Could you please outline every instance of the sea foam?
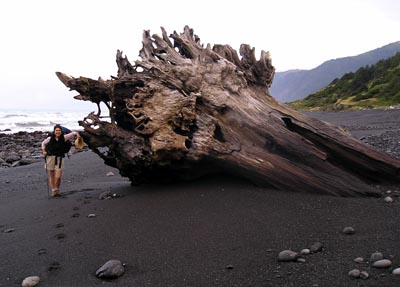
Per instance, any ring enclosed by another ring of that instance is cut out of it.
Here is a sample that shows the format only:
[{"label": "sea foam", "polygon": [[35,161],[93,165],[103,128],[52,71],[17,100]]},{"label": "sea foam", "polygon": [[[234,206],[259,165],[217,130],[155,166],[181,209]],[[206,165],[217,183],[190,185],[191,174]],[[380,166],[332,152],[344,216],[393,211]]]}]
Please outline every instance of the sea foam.
[{"label": "sea foam", "polygon": [[35,110],[0,110],[0,132],[7,133],[15,133],[21,131],[33,132],[34,131],[51,131],[56,123],[66,127],[71,130],[82,130],[78,123],[79,120],[83,120],[91,111],[76,111],[68,110],[60,112],[59,111]]}]

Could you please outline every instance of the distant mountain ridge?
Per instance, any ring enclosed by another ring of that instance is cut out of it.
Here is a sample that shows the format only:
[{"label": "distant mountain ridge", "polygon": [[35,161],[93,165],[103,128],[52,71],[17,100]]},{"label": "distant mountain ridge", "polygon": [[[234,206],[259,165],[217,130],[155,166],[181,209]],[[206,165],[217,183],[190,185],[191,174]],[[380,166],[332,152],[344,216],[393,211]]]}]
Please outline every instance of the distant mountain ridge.
[{"label": "distant mountain ridge", "polygon": [[355,73],[351,72],[347,73],[340,78],[337,78],[326,87],[302,99],[287,104],[297,110],[351,110],[375,108],[384,108],[400,106],[400,51],[393,56],[385,60],[381,60],[374,65],[361,67]]},{"label": "distant mountain ridge", "polygon": [[400,51],[400,41],[398,41],[359,55],[329,60],[315,68],[310,70],[292,70],[276,73],[270,91],[271,95],[281,102],[290,102],[307,97],[308,95],[312,94],[326,86],[335,79],[340,77],[349,72],[354,72],[361,67],[374,64],[381,60],[389,58],[393,56]]}]

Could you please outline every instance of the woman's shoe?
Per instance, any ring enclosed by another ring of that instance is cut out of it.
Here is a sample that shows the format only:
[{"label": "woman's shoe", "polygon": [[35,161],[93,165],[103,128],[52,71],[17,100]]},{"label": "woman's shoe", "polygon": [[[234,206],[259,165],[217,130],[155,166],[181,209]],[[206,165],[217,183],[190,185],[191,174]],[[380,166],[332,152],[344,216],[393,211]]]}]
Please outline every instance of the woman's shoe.
[{"label": "woman's shoe", "polygon": [[52,192],[52,196],[55,197],[60,196],[61,195],[59,191],[59,189],[53,189]]}]

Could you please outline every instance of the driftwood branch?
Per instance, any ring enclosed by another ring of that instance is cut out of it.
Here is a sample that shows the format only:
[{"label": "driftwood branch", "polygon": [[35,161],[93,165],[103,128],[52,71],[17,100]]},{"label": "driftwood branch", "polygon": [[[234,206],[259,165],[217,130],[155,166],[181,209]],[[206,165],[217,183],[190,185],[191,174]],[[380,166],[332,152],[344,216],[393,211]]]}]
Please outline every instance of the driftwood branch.
[{"label": "driftwood branch", "polygon": [[117,76],[110,80],[94,80],[82,77],[76,78],[57,72],[57,76],[68,88],[80,92],[76,99],[108,104],[113,121],[109,122],[101,120],[100,115],[92,113],[79,124],[84,128],[83,136],[89,147],[101,156],[106,163],[116,168],[134,184],[172,180],[190,179],[213,173],[227,173],[247,178],[259,184],[267,185],[284,190],[299,190],[347,196],[375,193],[370,184],[385,182],[400,182],[399,172],[400,162],[358,141],[339,128],[301,114],[274,100],[269,94],[268,88],[272,83],[274,72],[269,53],[262,51],[259,61],[255,58],[254,49],[247,45],[240,45],[240,58],[236,51],[228,45],[203,46],[193,30],[186,26],[182,34],[174,33],[169,36],[162,27],[162,38],[147,31],[143,33],[143,46],[139,53],[140,59],[133,66],[121,51],[117,51],[116,61],[118,68]]}]

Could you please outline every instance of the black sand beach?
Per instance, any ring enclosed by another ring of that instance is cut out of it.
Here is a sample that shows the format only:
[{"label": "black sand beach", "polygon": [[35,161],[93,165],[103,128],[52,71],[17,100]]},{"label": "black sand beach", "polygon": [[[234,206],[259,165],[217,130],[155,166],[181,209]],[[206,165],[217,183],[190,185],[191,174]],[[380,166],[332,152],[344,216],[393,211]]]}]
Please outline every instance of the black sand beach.
[{"label": "black sand beach", "polygon": [[[383,187],[384,191],[390,190],[394,201],[388,204],[383,198],[346,198],[303,193],[300,185],[297,192],[278,191],[259,187],[240,179],[218,176],[192,182],[167,185],[146,185],[134,187],[114,169],[105,165],[99,157],[90,151],[74,154],[67,162],[61,186],[62,197],[49,199],[43,162],[12,168],[0,168],[0,286],[20,286],[25,277],[37,275],[41,278],[40,286],[275,286],[400,286],[400,277],[392,274],[393,269],[400,267],[400,187]],[[312,113],[315,117],[342,126],[355,136],[371,142],[388,137],[387,145],[380,148],[397,157],[397,147],[389,140],[399,140],[400,110],[346,113]],[[95,276],[95,271],[109,259],[117,259],[126,264],[125,273],[116,280],[101,280]],[[322,251],[302,256],[306,262],[277,262],[279,251],[290,249],[297,252],[317,242],[322,243]],[[377,250],[393,263],[390,268],[378,269],[371,266],[370,255]],[[351,278],[347,272],[356,268],[369,273],[369,279]],[[116,194],[115,198],[100,200],[99,195],[105,192]],[[356,230],[351,236],[343,234],[342,229],[350,226]],[[352,260],[362,256],[365,262],[357,263]]]}]

